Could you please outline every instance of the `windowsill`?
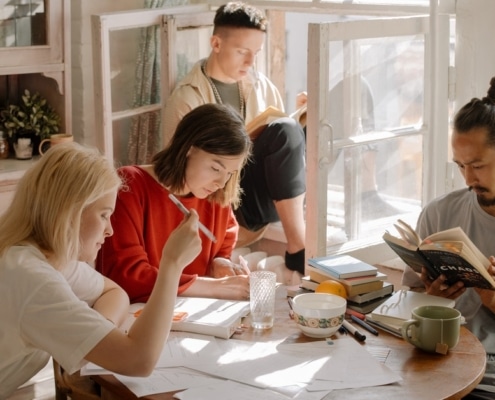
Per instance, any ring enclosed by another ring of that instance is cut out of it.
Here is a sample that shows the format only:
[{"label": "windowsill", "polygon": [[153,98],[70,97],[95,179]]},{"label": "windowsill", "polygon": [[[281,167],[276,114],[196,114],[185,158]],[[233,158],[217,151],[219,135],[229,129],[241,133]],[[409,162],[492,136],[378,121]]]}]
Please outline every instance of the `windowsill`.
[{"label": "windowsill", "polygon": [[28,169],[39,159],[39,155],[29,160],[19,160],[14,158],[0,159],[0,180],[5,181],[13,180],[17,180],[21,178],[27,169]]}]

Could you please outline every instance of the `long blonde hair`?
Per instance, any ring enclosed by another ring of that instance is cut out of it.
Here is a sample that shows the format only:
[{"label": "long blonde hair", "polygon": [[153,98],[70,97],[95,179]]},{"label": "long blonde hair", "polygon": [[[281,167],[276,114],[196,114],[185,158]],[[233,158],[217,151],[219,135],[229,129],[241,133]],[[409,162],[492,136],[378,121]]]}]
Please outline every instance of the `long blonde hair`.
[{"label": "long blonde hair", "polygon": [[122,182],[115,169],[97,150],[84,147],[75,143],[56,145],[30,168],[20,180],[10,206],[0,218],[0,257],[9,248],[14,245],[32,244],[48,254],[55,264],[62,265],[77,258],[80,250],[79,235],[82,211],[89,205],[110,192],[118,190]]}]

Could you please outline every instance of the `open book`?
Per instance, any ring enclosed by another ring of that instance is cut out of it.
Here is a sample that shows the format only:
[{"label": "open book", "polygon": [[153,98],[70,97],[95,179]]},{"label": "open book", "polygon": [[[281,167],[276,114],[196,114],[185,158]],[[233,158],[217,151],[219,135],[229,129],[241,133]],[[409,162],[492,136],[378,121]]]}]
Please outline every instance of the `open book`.
[{"label": "open book", "polygon": [[383,236],[384,241],[398,254],[401,259],[419,274],[423,265],[428,271],[432,279],[436,279],[440,274],[444,274],[447,278],[446,284],[450,285],[458,281],[463,281],[466,287],[475,287],[489,289],[495,289],[495,281],[487,271],[491,263],[472,242],[461,228],[457,227],[433,234],[422,240],[410,225],[399,219],[398,223],[394,225],[401,238],[396,237],[387,232]]},{"label": "open book", "polygon": [[[246,130],[252,140],[256,139],[266,126],[270,123],[279,118],[286,117],[288,116],[287,114],[273,106],[269,106],[268,108],[249,122],[246,126]],[[290,115],[290,116],[300,122],[303,127],[306,125],[306,104]]]},{"label": "open book", "polygon": [[[249,301],[234,301],[205,298],[183,297],[177,297],[174,312],[173,324],[171,329],[175,331],[181,331],[219,337],[225,339],[230,338],[241,324],[242,318],[249,314],[250,310],[250,305]],[[139,315],[140,311],[144,306],[144,303],[135,303],[130,306],[130,315],[121,328],[124,330],[128,330],[134,321]]]}]

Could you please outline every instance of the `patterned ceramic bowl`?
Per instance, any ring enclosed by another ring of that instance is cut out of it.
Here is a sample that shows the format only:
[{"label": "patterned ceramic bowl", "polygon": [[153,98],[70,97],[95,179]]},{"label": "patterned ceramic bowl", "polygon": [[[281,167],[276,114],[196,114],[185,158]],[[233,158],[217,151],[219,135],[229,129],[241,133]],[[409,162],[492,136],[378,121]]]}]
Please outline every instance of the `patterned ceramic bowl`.
[{"label": "patterned ceramic bowl", "polygon": [[298,295],[293,298],[293,302],[294,320],[299,327],[306,336],[318,338],[326,338],[331,336],[339,329],[345,316],[346,304],[346,299],[336,295],[321,293],[306,293]]}]

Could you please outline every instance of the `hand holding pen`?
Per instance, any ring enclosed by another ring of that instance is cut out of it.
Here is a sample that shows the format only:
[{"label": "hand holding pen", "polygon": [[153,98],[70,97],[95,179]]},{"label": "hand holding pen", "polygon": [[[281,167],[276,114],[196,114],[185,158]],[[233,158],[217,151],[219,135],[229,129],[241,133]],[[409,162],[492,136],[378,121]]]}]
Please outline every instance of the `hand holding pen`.
[{"label": "hand holding pen", "polygon": [[[171,193],[170,192],[169,197],[171,200],[179,209],[184,215],[188,216],[190,215],[190,211]],[[198,225],[199,229],[213,242],[216,242],[216,238],[211,231],[207,228],[199,221],[198,220]]]},{"label": "hand holding pen", "polygon": [[250,270],[248,264],[248,263],[244,257],[241,256],[243,255],[239,255],[239,265],[235,264],[234,263],[234,267],[235,269],[241,271],[235,273],[240,274],[250,275]]}]

